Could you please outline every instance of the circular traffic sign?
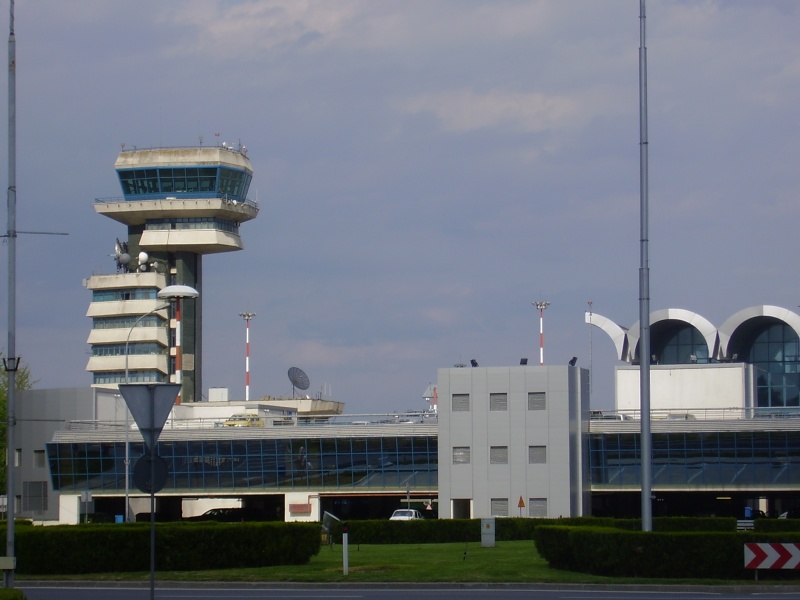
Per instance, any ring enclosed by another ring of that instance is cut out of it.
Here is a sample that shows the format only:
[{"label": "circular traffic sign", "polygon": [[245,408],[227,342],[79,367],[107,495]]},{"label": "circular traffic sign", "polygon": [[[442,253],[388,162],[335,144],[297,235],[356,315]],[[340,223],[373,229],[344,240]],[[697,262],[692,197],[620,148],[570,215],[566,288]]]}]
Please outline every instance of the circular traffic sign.
[{"label": "circular traffic sign", "polygon": [[168,477],[168,466],[166,461],[158,455],[146,454],[138,459],[134,466],[133,473],[133,477],[134,483],[139,490],[146,493],[158,493],[164,486]]}]

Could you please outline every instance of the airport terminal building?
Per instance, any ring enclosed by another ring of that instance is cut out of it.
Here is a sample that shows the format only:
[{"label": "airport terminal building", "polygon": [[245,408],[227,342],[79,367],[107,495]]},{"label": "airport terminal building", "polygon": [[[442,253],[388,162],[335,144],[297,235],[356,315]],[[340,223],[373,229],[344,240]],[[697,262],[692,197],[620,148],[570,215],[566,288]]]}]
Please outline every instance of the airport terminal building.
[{"label": "airport terminal building", "polygon": [[[247,197],[252,171],[245,147],[214,147],[122,150],[115,164],[123,196],[96,200],[95,211],[126,226],[128,235],[115,243],[115,272],[90,277],[85,284],[93,294],[89,305],[92,388],[33,390],[17,393],[14,463],[16,515],[36,521],[70,523],[86,520],[131,520],[149,511],[149,495],[137,489],[137,464],[146,453],[142,436],[120,393],[119,384],[180,384],[179,401],[173,406],[155,447],[167,473],[155,507],[159,519],[184,519],[218,507],[242,507],[251,518],[318,521],[327,512],[344,519],[387,518],[395,508],[407,505],[439,518],[596,516],[637,516],[640,510],[641,428],[639,409],[639,325],[624,327],[598,314],[586,313],[585,322],[610,336],[618,359],[614,411],[592,410],[588,370],[572,365],[461,366],[439,369],[434,392],[420,413],[346,416],[341,403],[321,398],[271,398],[232,400],[218,390],[204,390],[202,378],[202,255],[242,249],[240,226],[258,216],[258,205]],[[773,515],[800,505],[800,316],[792,310],[768,305],[745,308],[718,325],[683,308],[654,311],[650,319],[652,471],[653,515],[740,515],[746,507]],[[158,293],[179,285],[199,291],[198,299],[163,305]]]}]

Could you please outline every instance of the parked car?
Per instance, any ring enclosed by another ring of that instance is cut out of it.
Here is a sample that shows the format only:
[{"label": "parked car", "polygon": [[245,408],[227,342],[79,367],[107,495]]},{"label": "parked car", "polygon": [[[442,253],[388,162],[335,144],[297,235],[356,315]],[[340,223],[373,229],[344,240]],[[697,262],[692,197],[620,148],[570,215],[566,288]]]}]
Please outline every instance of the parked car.
[{"label": "parked car", "polygon": [[423,517],[419,511],[414,509],[398,509],[393,512],[389,520],[410,520],[423,519]]},{"label": "parked car", "polygon": [[224,422],[224,426],[229,427],[261,427],[265,426],[264,420],[256,414],[242,413],[238,414],[235,414],[230,417]]},{"label": "parked car", "polygon": [[246,511],[242,508],[213,508],[200,515],[189,517],[183,520],[190,521],[208,521],[231,522],[237,522],[244,521],[246,516]]}]

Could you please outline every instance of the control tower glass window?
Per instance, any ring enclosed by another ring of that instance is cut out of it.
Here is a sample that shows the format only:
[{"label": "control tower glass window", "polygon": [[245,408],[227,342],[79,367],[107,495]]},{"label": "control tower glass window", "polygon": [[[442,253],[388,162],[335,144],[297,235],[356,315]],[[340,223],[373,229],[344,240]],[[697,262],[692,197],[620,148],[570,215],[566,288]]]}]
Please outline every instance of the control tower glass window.
[{"label": "control tower glass window", "polygon": [[239,201],[245,201],[252,176],[248,172],[222,167],[163,167],[155,169],[139,169],[119,170],[118,174],[125,199],[162,199],[170,196],[202,198],[222,197]]}]

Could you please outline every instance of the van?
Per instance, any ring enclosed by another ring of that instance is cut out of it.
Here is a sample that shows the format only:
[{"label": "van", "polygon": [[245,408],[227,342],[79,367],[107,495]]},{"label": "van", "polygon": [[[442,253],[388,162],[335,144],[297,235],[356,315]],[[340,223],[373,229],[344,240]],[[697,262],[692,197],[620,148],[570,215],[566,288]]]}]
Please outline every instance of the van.
[{"label": "van", "polygon": [[257,415],[246,413],[242,413],[238,414],[235,414],[229,417],[224,423],[224,427],[263,427],[265,424],[263,419]]}]

